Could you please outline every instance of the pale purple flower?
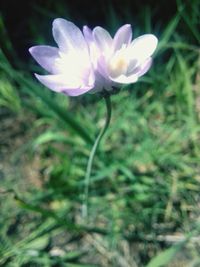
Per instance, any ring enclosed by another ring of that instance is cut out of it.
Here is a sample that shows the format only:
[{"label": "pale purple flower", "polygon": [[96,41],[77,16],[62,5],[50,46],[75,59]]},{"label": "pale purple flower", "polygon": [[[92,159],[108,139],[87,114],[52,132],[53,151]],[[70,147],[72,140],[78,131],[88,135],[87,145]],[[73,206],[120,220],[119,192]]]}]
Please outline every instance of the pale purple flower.
[{"label": "pale purple flower", "polygon": [[34,59],[47,71],[51,74],[47,75],[41,75],[35,74],[36,78],[43,84],[52,90],[58,92],[66,94],[72,96],[77,96],[87,92],[93,88],[95,82],[95,78],[86,41],[80,29],[71,22],[60,18],[53,20],[53,28],[52,30],[54,39],[59,47],[45,46],[35,46],[30,48],[29,50]]},{"label": "pale purple flower", "polygon": [[35,74],[36,78],[43,84],[52,90],[72,96],[77,96],[85,93],[89,91],[92,92],[111,91],[114,87],[118,87],[122,85],[136,82],[140,76],[144,75],[150,68],[152,61],[151,57],[157,46],[157,39],[154,35],[150,34],[143,35],[137,38],[132,41],[132,33],[131,26],[127,24],[118,29],[113,39],[105,29],[97,27],[92,31],[86,26],[83,27],[83,33],[73,23],[63,19],[59,18],[53,21],[53,35],[58,47],[44,46],[35,46],[30,48],[29,51],[34,58],[44,69],[50,73],[49,75],[41,75]]},{"label": "pale purple flower", "polygon": [[130,25],[126,24],[118,29],[113,39],[110,35],[104,28],[100,27],[95,27],[92,32],[86,25],[83,29],[84,35],[89,45],[91,58],[94,67],[96,79],[95,86],[95,91],[100,91],[103,89],[111,91],[113,86],[117,87],[123,84],[128,84],[136,82],[140,76],[144,75],[148,71],[151,66],[152,62],[152,58],[151,57],[155,50],[156,49],[158,40],[154,35],[150,34],[146,34],[141,36],[137,38],[132,41],[132,30]]}]

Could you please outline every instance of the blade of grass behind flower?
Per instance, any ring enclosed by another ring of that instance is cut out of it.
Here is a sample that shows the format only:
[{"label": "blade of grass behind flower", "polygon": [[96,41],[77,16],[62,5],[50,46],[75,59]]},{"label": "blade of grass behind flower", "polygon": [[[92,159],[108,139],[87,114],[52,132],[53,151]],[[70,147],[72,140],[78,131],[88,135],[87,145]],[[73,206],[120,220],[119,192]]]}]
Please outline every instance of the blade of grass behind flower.
[{"label": "blade of grass behind flower", "polygon": [[188,111],[188,115],[189,115],[191,120],[194,122],[195,118],[194,102],[194,98],[192,84],[192,79],[193,69],[190,65],[190,69],[187,65],[187,62],[180,53],[176,50],[176,55],[179,67],[181,72],[183,73],[182,78],[183,86],[183,90],[186,96],[187,106]]},{"label": "blade of grass behind flower", "polygon": [[5,51],[11,56],[14,61],[15,58],[15,61],[19,62],[18,57],[17,59],[17,54],[16,54],[12,44],[9,37],[8,36],[8,35],[4,22],[3,18],[0,12],[0,47]]},{"label": "blade of grass behind flower", "polygon": [[[193,11],[191,15],[193,17],[189,17],[187,12],[184,11],[187,9],[187,3],[183,3],[183,1],[181,0],[177,0],[177,3],[178,11],[183,20],[190,30],[191,32],[198,42],[200,42],[200,35],[199,30],[196,26],[196,24],[193,20],[194,16],[196,16],[195,20],[196,19],[198,21],[200,17],[199,14],[199,8],[200,6],[199,1],[195,3],[193,3]],[[191,4],[192,3],[188,4],[191,5]]]},{"label": "blade of grass behind flower", "polygon": [[164,31],[160,37],[159,40],[160,40],[158,44],[158,49],[157,47],[158,54],[161,50],[162,51],[165,46],[169,41],[174,33],[175,30],[180,20],[180,15],[178,14],[177,13],[174,17],[169,23],[166,27]]}]

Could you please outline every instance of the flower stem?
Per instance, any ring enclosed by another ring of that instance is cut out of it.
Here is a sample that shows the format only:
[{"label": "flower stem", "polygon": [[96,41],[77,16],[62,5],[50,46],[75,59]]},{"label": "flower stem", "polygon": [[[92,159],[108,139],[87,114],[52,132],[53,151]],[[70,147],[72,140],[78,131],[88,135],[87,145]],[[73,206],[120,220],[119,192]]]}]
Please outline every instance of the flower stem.
[{"label": "flower stem", "polygon": [[82,207],[82,216],[83,218],[87,218],[88,214],[88,205],[89,187],[91,174],[92,168],[93,163],[96,152],[101,140],[105,133],[109,125],[111,117],[111,112],[112,108],[111,107],[111,103],[110,96],[108,95],[104,95],[104,98],[106,106],[107,111],[105,123],[104,127],[101,130],[96,139],[90,152],[90,155],[88,160],[86,172],[85,177],[85,184],[84,195],[84,199]]}]

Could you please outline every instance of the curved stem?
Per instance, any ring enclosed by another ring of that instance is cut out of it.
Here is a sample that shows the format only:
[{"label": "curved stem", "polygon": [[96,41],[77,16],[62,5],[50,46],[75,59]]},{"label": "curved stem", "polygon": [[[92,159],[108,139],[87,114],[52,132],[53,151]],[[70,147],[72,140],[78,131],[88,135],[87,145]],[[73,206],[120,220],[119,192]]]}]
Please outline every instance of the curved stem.
[{"label": "curved stem", "polygon": [[109,95],[105,95],[104,98],[106,106],[107,111],[105,124],[103,128],[101,130],[95,141],[91,151],[90,154],[88,161],[87,166],[85,177],[85,184],[84,199],[82,209],[82,215],[83,217],[87,217],[88,213],[88,203],[89,187],[91,174],[94,157],[95,155],[100,142],[106,131],[109,125],[111,117],[111,102],[110,97]]}]

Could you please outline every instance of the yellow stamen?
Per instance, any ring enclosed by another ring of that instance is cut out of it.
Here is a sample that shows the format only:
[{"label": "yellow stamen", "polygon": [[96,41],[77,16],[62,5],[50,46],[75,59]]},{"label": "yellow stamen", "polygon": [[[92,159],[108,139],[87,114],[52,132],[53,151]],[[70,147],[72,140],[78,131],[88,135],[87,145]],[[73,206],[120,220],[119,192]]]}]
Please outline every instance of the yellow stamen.
[{"label": "yellow stamen", "polygon": [[125,74],[127,72],[128,64],[127,60],[126,59],[122,53],[117,53],[119,54],[114,55],[111,59],[109,63],[109,70],[110,74],[112,77],[116,77],[122,74]]}]

